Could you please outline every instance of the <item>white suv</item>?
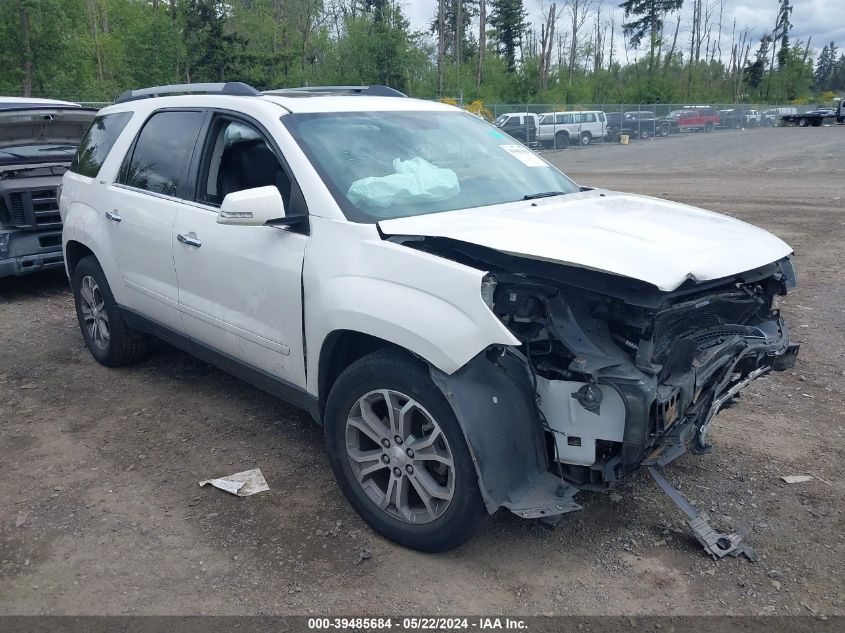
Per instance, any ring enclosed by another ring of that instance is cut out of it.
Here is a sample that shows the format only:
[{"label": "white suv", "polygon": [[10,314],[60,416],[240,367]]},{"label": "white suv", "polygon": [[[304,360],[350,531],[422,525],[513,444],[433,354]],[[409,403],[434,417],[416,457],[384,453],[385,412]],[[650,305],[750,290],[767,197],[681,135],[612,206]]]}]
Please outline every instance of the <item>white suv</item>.
[{"label": "white suv", "polygon": [[96,360],[113,368],[143,355],[154,335],[302,407],[324,426],[328,454],[341,489],[371,527],[401,544],[431,552],[463,543],[486,517],[504,507],[523,517],[549,519],[579,508],[573,498],[580,488],[603,489],[644,463],[665,463],[688,448],[704,453],[707,427],[720,405],[759,374],[791,366],[797,352],[772,301],[795,284],[789,246],[765,231],[724,216],[657,199],[580,187],[525,147],[480,119],[451,106],[407,98],[382,87],[285,90],[262,94],[240,83],[154,88],[127,93],[97,115],[64,179],[61,200],[65,260],[84,340]]}]

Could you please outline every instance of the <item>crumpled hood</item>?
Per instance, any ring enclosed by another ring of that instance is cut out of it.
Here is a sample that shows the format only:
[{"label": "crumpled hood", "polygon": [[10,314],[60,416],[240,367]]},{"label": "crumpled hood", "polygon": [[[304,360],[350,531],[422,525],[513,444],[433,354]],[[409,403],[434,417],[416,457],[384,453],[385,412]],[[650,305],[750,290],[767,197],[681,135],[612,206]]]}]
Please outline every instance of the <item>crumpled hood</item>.
[{"label": "crumpled hood", "polygon": [[383,234],[448,238],[494,249],[500,252],[610,273],[651,283],[663,291],[674,290],[688,279],[703,281],[718,279],[766,265],[791,254],[792,248],[767,231],[729,217],[690,206],[650,197],[599,190],[578,193],[528,202],[446,212],[380,221],[378,225]]}]

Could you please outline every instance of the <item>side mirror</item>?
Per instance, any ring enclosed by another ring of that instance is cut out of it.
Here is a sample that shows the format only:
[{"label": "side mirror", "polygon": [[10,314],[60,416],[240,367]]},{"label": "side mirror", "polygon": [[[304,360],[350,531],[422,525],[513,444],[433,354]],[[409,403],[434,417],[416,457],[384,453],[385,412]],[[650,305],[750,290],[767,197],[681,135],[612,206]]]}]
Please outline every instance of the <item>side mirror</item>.
[{"label": "side mirror", "polygon": [[274,186],[264,186],[230,193],[223,199],[217,218],[217,223],[229,225],[254,226],[262,226],[272,221],[281,219],[285,217],[284,203],[278,189]]}]

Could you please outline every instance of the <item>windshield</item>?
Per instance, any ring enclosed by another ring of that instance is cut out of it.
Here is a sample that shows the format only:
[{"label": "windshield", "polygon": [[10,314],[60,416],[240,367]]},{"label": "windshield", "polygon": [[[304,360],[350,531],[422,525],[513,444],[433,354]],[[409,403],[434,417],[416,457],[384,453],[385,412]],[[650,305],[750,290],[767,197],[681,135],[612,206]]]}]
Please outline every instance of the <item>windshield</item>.
[{"label": "windshield", "polygon": [[74,156],[77,145],[48,143],[50,144],[33,144],[5,147],[0,150],[0,163],[12,163],[18,161],[47,161],[51,160],[70,161]]},{"label": "windshield", "polygon": [[498,204],[523,200],[525,196],[549,192],[571,193],[579,190],[578,186],[526,147],[478,118],[461,112],[423,112],[306,113],[286,115],[282,119],[325,182],[348,219],[358,222],[376,222],[380,220]]}]

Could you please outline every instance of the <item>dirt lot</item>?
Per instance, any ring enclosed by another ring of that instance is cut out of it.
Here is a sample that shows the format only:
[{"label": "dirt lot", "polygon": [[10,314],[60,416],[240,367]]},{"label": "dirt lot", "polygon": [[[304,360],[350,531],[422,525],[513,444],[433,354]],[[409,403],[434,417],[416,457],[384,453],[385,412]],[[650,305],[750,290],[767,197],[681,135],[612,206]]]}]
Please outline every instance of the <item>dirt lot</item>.
[{"label": "dirt lot", "polygon": [[[717,564],[707,559],[683,526],[683,518],[645,473],[632,477],[612,495],[581,494],[585,510],[571,514],[552,532],[502,512],[467,546],[446,555],[424,555],[399,548],[375,535],[351,510],[336,486],[323,453],[321,432],[305,414],[165,345],[138,366],[111,371],[96,364],[83,346],[64,277],[58,273],[0,283],[0,614],[447,614],[488,612],[594,614],[774,614],[845,613],[843,509],[845,505],[845,284],[842,277],[845,260],[845,127],[692,134],[623,146],[581,148],[548,155],[581,183],[662,196],[728,213],[773,231],[794,246],[801,287],[781,303],[802,350],[796,370],[759,381],[712,428],[716,451],[708,457],[685,456],[668,468],[668,477],[724,526],[748,525],[760,562],[732,558]],[[198,480],[259,466],[272,490],[243,500],[196,484]],[[778,476],[804,473],[819,477],[808,483],[786,485]]]}]

